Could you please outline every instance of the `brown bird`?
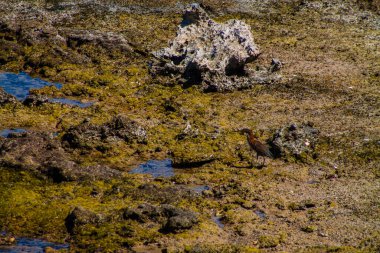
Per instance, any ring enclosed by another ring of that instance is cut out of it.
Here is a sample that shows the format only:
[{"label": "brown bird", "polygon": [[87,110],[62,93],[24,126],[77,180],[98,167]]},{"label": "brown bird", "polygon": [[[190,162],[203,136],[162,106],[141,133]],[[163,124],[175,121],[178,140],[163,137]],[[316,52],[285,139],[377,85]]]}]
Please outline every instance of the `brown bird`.
[{"label": "brown bird", "polygon": [[252,130],[245,128],[240,131],[245,134],[246,134],[249,145],[256,153],[257,155],[257,161],[259,158],[259,156],[263,157],[263,166],[265,163],[265,157],[273,158],[274,157],[268,146],[260,142],[254,135],[252,131]]}]

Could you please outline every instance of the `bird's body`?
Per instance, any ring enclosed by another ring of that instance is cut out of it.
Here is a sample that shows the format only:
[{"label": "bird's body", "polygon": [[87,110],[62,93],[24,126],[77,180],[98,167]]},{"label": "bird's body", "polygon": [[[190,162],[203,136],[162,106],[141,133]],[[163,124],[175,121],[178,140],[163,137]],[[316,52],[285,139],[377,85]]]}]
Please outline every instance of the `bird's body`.
[{"label": "bird's body", "polygon": [[260,156],[264,158],[263,164],[264,162],[265,164],[265,157],[273,158],[274,157],[270,150],[268,146],[260,142],[254,135],[251,129],[242,129],[242,132],[246,134],[248,143],[251,148],[255,151],[257,155],[257,160],[259,157]]}]

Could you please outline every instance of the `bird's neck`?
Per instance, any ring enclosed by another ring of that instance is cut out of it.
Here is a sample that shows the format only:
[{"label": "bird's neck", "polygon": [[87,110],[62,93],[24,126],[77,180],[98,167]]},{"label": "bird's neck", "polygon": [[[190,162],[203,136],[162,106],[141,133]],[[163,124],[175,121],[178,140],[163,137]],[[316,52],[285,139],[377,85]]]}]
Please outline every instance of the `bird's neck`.
[{"label": "bird's neck", "polygon": [[247,138],[251,140],[256,140],[256,139],[252,131],[251,131],[249,132],[248,133]]}]

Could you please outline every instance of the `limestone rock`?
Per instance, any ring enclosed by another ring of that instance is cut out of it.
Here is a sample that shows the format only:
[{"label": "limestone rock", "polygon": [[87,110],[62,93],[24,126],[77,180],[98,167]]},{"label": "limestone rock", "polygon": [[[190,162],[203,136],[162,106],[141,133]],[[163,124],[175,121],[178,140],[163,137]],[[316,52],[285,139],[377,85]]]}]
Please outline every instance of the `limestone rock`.
[{"label": "limestone rock", "polygon": [[252,84],[248,77],[248,73],[245,68],[246,64],[255,60],[260,54],[258,47],[254,42],[250,26],[242,21],[236,20],[231,20],[226,23],[221,24],[213,21],[201,7],[197,4],[191,4],[185,11],[183,15],[183,20],[179,27],[176,38],[171,42],[169,47],[154,53],[156,59],[152,66],[152,74],[176,75],[180,77],[186,85],[201,84],[204,91],[228,91],[250,87]]}]

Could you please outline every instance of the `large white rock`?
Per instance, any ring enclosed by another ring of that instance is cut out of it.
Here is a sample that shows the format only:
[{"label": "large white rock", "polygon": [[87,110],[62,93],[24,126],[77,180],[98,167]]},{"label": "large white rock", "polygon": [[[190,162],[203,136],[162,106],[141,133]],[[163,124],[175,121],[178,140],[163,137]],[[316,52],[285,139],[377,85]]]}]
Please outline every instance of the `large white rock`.
[{"label": "large white rock", "polygon": [[252,86],[247,76],[245,68],[246,64],[255,60],[260,54],[259,50],[253,39],[250,26],[242,21],[236,20],[231,20],[223,24],[213,21],[201,7],[197,4],[192,4],[184,11],[183,20],[179,27],[176,38],[170,43],[169,47],[154,53],[157,59],[153,65],[152,69],[154,73],[161,74],[174,75],[178,74],[186,85],[201,84],[204,90],[209,91],[226,91],[245,88]]}]

